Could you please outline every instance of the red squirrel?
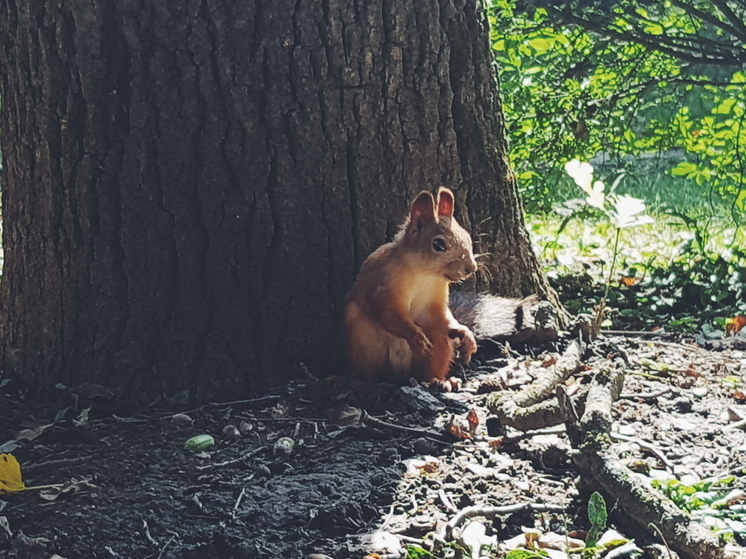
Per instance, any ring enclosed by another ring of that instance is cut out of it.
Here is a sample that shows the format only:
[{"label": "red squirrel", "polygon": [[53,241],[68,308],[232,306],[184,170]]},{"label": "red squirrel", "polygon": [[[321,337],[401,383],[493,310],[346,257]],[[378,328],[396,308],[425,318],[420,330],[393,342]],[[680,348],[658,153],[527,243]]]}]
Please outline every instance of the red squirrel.
[{"label": "red squirrel", "polygon": [[467,364],[477,347],[473,332],[455,319],[449,307],[449,284],[464,279],[476,271],[477,266],[472,249],[472,240],[468,232],[459,225],[453,216],[455,199],[451,190],[441,186],[435,199],[429,191],[422,191],[413,202],[408,215],[395,239],[374,251],[365,261],[347,297],[344,316],[346,357],[351,374],[362,381],[404,384],[411,378],[424,382],[441,382],[445,380],[456,357]]}]

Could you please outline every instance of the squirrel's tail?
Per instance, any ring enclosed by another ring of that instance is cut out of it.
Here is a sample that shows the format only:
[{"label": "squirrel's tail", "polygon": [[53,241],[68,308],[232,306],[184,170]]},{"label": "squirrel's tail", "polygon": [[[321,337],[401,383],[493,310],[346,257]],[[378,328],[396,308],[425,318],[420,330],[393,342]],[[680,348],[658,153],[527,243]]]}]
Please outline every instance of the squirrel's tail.
[{"label": "squirrel's tail", "polygon": [[486,294],[479,294],[464,292],[452,292],[450,296],[450,308],[457,321],[471,329],[477,339],[490,339],[515,343],[542,343],[556,340],[558,336],[558,328],[556,318],[556,310],[547,301],[540,301],[537,295],[532,295],[519,299],[507,298]]}]

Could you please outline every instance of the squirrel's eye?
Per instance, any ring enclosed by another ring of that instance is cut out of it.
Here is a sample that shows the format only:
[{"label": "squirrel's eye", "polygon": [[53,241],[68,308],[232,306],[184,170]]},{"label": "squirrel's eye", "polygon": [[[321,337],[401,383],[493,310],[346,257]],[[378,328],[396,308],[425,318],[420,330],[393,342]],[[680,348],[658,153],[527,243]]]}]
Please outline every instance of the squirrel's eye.
[{"label": "squirrel's eye", "polygon": [[446,250],[446,245],[445,240],[439,237],[433,240],[432,245],[433,249],[438,252],[445,252]]}]

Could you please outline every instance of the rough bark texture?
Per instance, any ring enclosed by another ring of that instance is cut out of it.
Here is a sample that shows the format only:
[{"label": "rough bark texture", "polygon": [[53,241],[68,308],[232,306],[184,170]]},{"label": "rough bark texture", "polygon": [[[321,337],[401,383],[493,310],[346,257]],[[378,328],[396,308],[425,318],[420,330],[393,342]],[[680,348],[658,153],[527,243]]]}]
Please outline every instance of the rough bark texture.
[{"label": "rough bark texture", "polygon": [[5,267],[1,293],[0,356],[5,370],[45,386],[94,382],[114,387],[139,400],[199,401],[242,395],[297,374],[302,363],[324,375],[337,352],[339,316],[345,294],[365,256],[395,232],[411,198],[422,189],[448,185],[469,208],[462,221],[480,235],[482,251],[491,253],[492,288],[504,295],[516,296],[548,291],[525,234],[514,178],[509,171],[498,96],[484,13],[476,0],[246,0],[120,1],[57,2],[50,0],[3,0],[0,4],[0,77]]}]

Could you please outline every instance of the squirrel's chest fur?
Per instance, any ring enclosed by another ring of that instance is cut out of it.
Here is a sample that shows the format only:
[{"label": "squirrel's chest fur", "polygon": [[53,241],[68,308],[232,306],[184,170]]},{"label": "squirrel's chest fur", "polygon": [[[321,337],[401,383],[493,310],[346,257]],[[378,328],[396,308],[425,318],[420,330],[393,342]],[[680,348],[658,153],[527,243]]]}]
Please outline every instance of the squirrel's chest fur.
[{"label": "squirrel's chest fur", "polygon": [[400,281],[404,288],[402,292],[406,294],[403,303],[408,307],[410,316],[415,323],[424,328],[437,324],[441,324],[447,329],[447,322],[446,311],[449,291],[448,282],[432,275],[422,274],[417,275],[403,274]]}]

